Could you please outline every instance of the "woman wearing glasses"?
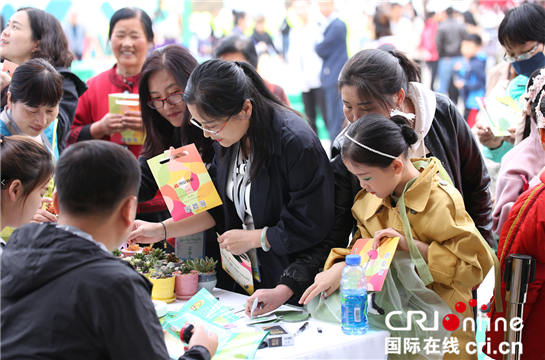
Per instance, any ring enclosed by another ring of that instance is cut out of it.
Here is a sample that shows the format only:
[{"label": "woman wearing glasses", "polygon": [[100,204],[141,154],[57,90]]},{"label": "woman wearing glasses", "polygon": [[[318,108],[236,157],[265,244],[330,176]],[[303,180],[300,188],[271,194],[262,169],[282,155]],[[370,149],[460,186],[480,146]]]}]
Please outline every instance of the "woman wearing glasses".
[{"label": "woman wearing glasses", "polygon": [[[273,295],[266,299],[259,298],[265,312],[274,309],[290,298],[295,302],[313,279],[321,265],[309,266],[305,262],[311,249],[321,242],[332,227],[334,219],[333,174],[328,158],[317,136],[299,114],[287,107],[272,93],[253,67],[245,62],[229,62],[221,60],[210,60],[196,67],[185,88],[183,98],[192,117],[191,122],[206,138],[214,141],[214,159],[210,172],[222,201],[222,206],[177,222],[168,219],[162,223],[135,222],[134,230],[129,237],[129,242],[152,243],[168,237],[192,234],[215,226],[221,236],[217,239],[221,247],[237,256],[255,248],[260,262],[261,282],[254,284],[256,288],[274,288]],[[285,272],[289,266],[293,271]]]},{"label": "woman wearing glasses", "polygon": [[[178,45],[169,45],[153,51],[143,64],[140,76],[139,93],[144,127],[147,135],[139,161],[142,173],[142,179],[139,194],[139,202],[145,201],[150,206],[150,210],[161,211],[161,218],[148,220],[155,221],[166,219],[170,216],[156,182],[147,163],[148,159],[157,155],[172,147],[177,148],[194,142],[205,164],[211,164],[214,154],[211,139],[202,136],[202,131],[189,123],[191,116],[183,99],[184,90],[191,73],[197,65],[197,61],[188,50]],[[217,248],[216,235],[213,229],[205,234],[206,242],[211,243],[215,246],[206,246],[206,255],[219,259],[219,249],[216,253],[211,251]],[[222,283],[223,278],[231,279],[228,275],[218,272],[218,282]]]}]

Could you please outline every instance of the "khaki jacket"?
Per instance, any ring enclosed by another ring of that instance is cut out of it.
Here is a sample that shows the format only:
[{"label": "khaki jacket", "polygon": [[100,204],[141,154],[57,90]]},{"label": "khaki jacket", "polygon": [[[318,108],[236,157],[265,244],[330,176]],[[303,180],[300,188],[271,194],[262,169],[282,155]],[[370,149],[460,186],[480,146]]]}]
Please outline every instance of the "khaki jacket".
[{"label": "khaki jacket", "polygon": [[[437,175],[439,169],[434,159],[430,159],[429,166],[418,169],[422,173],[405,193],[405,204],[413,238],[429,244],[428,255],[428,266],[434,281],[429,287],[441,297],[455,313],[455,304],[462,301],[467,305],[472,296],[472,288],[482,282],[495,262],[486,245],[479,237],[474,223],[465,210],[463,199],[458,190]],[[390,196],[381,199],[363,190],[357,194],[352,210],[353,215],[357,221],[358,229],[348,249],[336,248],[332,250],[324,268],[327,269],[350,253],[353,244],[360,238],[373,238],[375,231],[392,228],[404,235],[404,231],[398,208],[392,205]],[[458,336],[461,351],[467,341],[474,341],[469,333],[463,335],[458,331],[451,336]],[[472,308],[468,305],[462,317],[473,317]]]}]

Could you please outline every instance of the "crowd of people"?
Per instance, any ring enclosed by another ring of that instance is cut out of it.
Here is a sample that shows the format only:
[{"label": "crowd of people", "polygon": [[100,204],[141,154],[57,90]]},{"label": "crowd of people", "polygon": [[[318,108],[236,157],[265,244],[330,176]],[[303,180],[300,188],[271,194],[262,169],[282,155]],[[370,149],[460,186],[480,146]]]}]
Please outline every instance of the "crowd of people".
[{"label": "crowd of people", "polygon": [[[255,248],[262,277],[246,304],[246,314],[262,315],[286,303],[306,307],[318,320],[340,311],[339,286],[345,258],[359,238],[373,238],[375,249],[386,238],[400,238],[383,290],[374,294],[371,306],[383,311],[369,312],[370,328],[391,331],[385,324],[385,311],[420,310],[418,303],[475,318],[478,309],[472,305],[459,312],[456,304],[476,299],[476,288],[494,267],[496,288],[487,310],[492,320],[506,316],[504,271],[509,254],[526,254],[537,260],[535,280],[528,288],[522,337],[524,359],[543,357],[538,325],[545,317],[545,237],[540,206],[545,198],[545,23],[545,7],[537,4],[522,4],[506,12],[496,35],[505,50],[504,60],[489,70],[482,38],[471,12],[458,14],[450,7],[440,14],[429,13],[419,24],[413,8],[394,4],[376,9],[374,40],[349,58],[346,42],[347,30],[332,1],[319,2],[322,23],[310,16],[308,0],[295,0],[292,4],[304,26],[291,30],[285,59],[297,69],[306,114],[293,110],[283,87],[260,77],[257,64],[264,49],[274,48],[260,18],[252,37],[245,36],[246,13],[236,13],[233,32],[216,45],[212,59],[200,63],[186,47],[172,44],[155,49],[152,22],[146,11],[132,7],[122,8],[111,16],[108,37],[116,62],[112,68],[83,82],[69,70],[74,57],[58,19],[42,10],[28,7],[19,9],[8,21],[0,37],[0,54],[4,63],[17,66],[12,73],[1,72],[0,146],[1,162],[1,272],[1,351],[4,359],[49,358],[168,359],[167,350],[150,296],[152,283],[110,253],[124,244],[163,243],[168,252],[175,251],[167,239],[204,232],[205,254],[219,260],[221,248],[237,256]],[[172,220],[147,161],[163,152],[195,143],[223,205],[179,221]],[[511,136],[495,137],[475,101],[484,96],[509,96],[523,108],[518,127],[511,129]],[[218,345],[217,336],[197,326],[183,359],[211,359]],[[136,94],[142,110],[111,114],[107,96],[116,93]],[[451,332],[460,344],[459,354],[445,353],[444,359],[477,359],[465,346],[475,340],[475,330],[463,328]],[[146,132],[144,145],[116,145],[110,137],[127,129]],[[499,360],[503,329],[491,328],[486,335],[493,340],[481,351]],[[323,113],[331,140],[331,149],[325,149],[316,132],[316,110]],[[218,269],[218,288],[245,293],[223,269]],[[423,69],[431,70],[431,87],[422,83]],[[44,210],[48,202],[54,211]]]}]

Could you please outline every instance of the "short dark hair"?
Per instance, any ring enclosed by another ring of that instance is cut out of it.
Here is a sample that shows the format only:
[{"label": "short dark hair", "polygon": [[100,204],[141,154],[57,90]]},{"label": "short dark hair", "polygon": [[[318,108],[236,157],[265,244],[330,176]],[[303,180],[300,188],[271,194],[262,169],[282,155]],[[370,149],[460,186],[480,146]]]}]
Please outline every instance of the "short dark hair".
[{"label": "short dark hair", "polygon": [[32,32],[32,39],[39,42],[39,46],[38,51],[32,54],[33,58],[40,57],[48,60],[55,68],[62,67],[69,68],[74,59],[74,55],[69,49],[68,41],[64,31],[58,19],[51,14],[43,10],[31,7],[24,7],[17,10],[26,12],[28,16],[30,25]]},{"label": "short dark hair", "polygon": [[464,41],[472,42],[478,46],[481,46],[482,44],[482,38],[477,34],[470,34],[465,37]]},{"label": "short dark hair", "polygon": [[529,41],[536,41],[540,43],[545,43],[545,26],[544,22],[545,16],[545,9],[541,6],[531,3],[525,3],[508,11],[500,24],[498,32],[498,39],[502,46],[507,46],[511,47],[523,44]]},{"label": "short dark hair", "polygon": [[140,19],[147,41],[153,43],[154,41],[154,35],[152,27],[152,23],[151,19],[147,13],[141,9],[136,7],[126,7],[120,9],[113,14],[110,20],[109,28],[108,39],[111,39],[114,27],[118,21],[128,19],[136,18]]},{"label": "short dark hair", "polygon": [[353,86],[357,88],[360,99],[368,101],[376,101],[387,110],[395,106],[391,102],[391,96],[395,94],[402,88],[407,95],[409,82],[420,82],[420,72],[417,64],[407,58],[403,53],[394,50],[386,51],[378,49],[369,49],[360,51],[347,61],[343,67],[339,76],[338,83],[338,89],[341,90],[343,86]]},{"label": "short dark hair", "polygon": [[240,11],[241,12],[233,11],[234,17],[234,24],[235,26],[238,25],[239,20],[245,17],[246,16],[246,12]]},{"label": "short dark hair", "polygon": [[132,195],[138,196],[141,178],[141,172],[138,162],[131,152],[120,145],[108,141],[98,140],[89,140],[71,145],[63,153],[58,160],[55,175],[56,187],[58,195],[59,208],[64,212],[77,216],[89,216],[103,218],[110,216],[124,199]]},{"label": "short dark hair", "polygon": [[[172,75],[181,88],[185,89],[191,73],[197,65],[197,61],[187,49],[181,46],[173,44],[157,49],[151,53],[142,66],[139,88],[139,92],[143,123],[147,133],[142,154],[148,158],[159,154],[173,145],[173,135],[176,129],[158,111],[147,106],[150,94],[148,81],[151,75],[163,69]],[[181,143],[183,145],[194,143],[201,154],[203,161],[211,164],[213,157],[212,139],[202,136],[201,130],[189,123],[191,116],[190,112],[186,109],[182,125],[179,132]]]},{"label": "short dark hair", "polygon": [[445,11],[447,15],[447,16],[452,17],[454,13],[454,9],[452,7],[448,7]]},{"label": "short dark hair", "polygon": [[[347,133],[354,140],[373,149],[389,155],[397,157],[401,155],[407,157],[409,148],[418,141],[418,136],[414,130],[403,116],[396,116],[389,118],[381,114],[375,113],[371,113],[362,117],[349,126]],[[368,150],[360,146],[346,137],[343,141],[342,152],[342,158],[356,164],[363,164],[374,167],[385,168],[389,167],[393,159]]]},{"label": "short dark hair", "polygon": [[[253,158],[250,171],[250,180],[256,178],[264,166],[268,165],[273,150],[271,142],[265,140],[270,138],[271,124],[275,109],[291,111],[300,116],[298,112],[284,105],[278,97],[272,92],[253,66],[245,62],[226,61],[218,59],[213,59],[198,65],[192,73],[190,77],[184,93],[184,99],[187,104],[196,106],[200,112],[214,119],[219,119],[238,114],[242,111],[245,101],[250,100],[253,108],[249,128],[246,135],[250,141]],[[225,149],[221,149],[220,155],[223,159]]]},{"label": "short dark hair", "polygon": [[373,20],[375,27],[375,39],[379,39],[385,36],[391,36],[392,32],[389,17],[387,13],[381,10],[377,9],[373,18]]},{"label": "short dark hair", "polygon": [[11,101],[15,103],[23,103],[30,107],[34,107],[47,106],[52,107],[57,105],[61,100],[63,93],[63,83],[64,79],[47,60],[39,58],[35,58],[25,62],[17,67],[13,73],[9,89],[11,96]]},{"label": "short dark hair", "polygon": [[232,53],[241,53],[245,57],[247,62],[251,64],[256,69],[258,65],[258,57],[253,38],[248,37],[240,34],[234,34],[223,38],[216,48],[214,52],[214,57],[219,59],[222,55]]},{"label": "short dark hair", "polygon": [[23,186],[23,195],[26,199],[35,189],[48,183],[53,175],[54,167],[52,156],[46,148],[41,144],[26,136],[16,135],[8,136],[0,135],[2,141],[0,144],[1,176],[2,181],[1,186],[2,190],[7,189],[14,180],[19,180]]}]

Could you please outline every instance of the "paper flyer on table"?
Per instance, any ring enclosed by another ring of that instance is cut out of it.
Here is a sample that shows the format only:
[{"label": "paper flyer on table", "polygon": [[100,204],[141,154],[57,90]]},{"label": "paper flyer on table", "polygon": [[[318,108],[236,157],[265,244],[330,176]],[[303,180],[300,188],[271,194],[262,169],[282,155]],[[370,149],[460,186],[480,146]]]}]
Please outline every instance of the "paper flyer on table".
[{"label": "paper flyer on table", "polygon": [[368,284],[368,291],[380,291],[383,285],[397,247],[399,241],[399,237],[384,239],[377,250],[372,250],[373,239],[361,239],[357,240],[352,249],[351,254],[356,254],[361,256],[361,264],[366,270],[365,272]]},{"label": "paper flyer on table", "polygon": [[[174,221],[178,221],[191,216],[213,208],[223,204],[206,168],[194,144],[191,144],[171,151],[168,151],[152,158],[147,161],[167,206]],[[177,158],[173,156],[187,151],[188,155]]]},{"label": "paper flyer on table", "polygon": [[[119,93],[108,95],[109,105],[109,113],[118,114],[123,114],[127,111],[135,111],[140,112],[139,94]],[[126,129],[118,133],[110,135],[110,141],[120,144],[133,145],[143,145],[145,140],[145,132],[130,129]]]},{"label": "paper flyer on table", "polygon": [[180,352],[180,330],[186,322],[202,325],[207,332],[213,332],[217,334],[218,338],[218,348],[213,360],[234,359],[253,359],[258,348],[268,334],[268,331],[252,332],[236,332],[232,330],[228,330],[196,313],[188,313],[175,319],[168,320],[162,323],[162,327],[167,331],[165,338],[169,355],[174,359],[178,359],[183,353],[183,348]]},{"label": "paper flyer on table", "polygon": [[198,314],[200,317],[208,319],[221,326],[227,325],[239,320],[238,316],[234,314],[204,288],[203,288],[189,300],[179,310],[173,311],[168,311],[166,315],[159,319],[161,323],[175,319],[185,315],[189,313]]},{"label": "paper flyer on table", "polygon": [[485,115],[485,117],[488,121],[491,129],[494,136],[498,137],[511,135],[508,129],[513,127],[517,128],[518,124],[517,123],[520,116],[521,109],[515,101],[509,96],[503,97],[492,97],[476,98],[478,105]]}]

